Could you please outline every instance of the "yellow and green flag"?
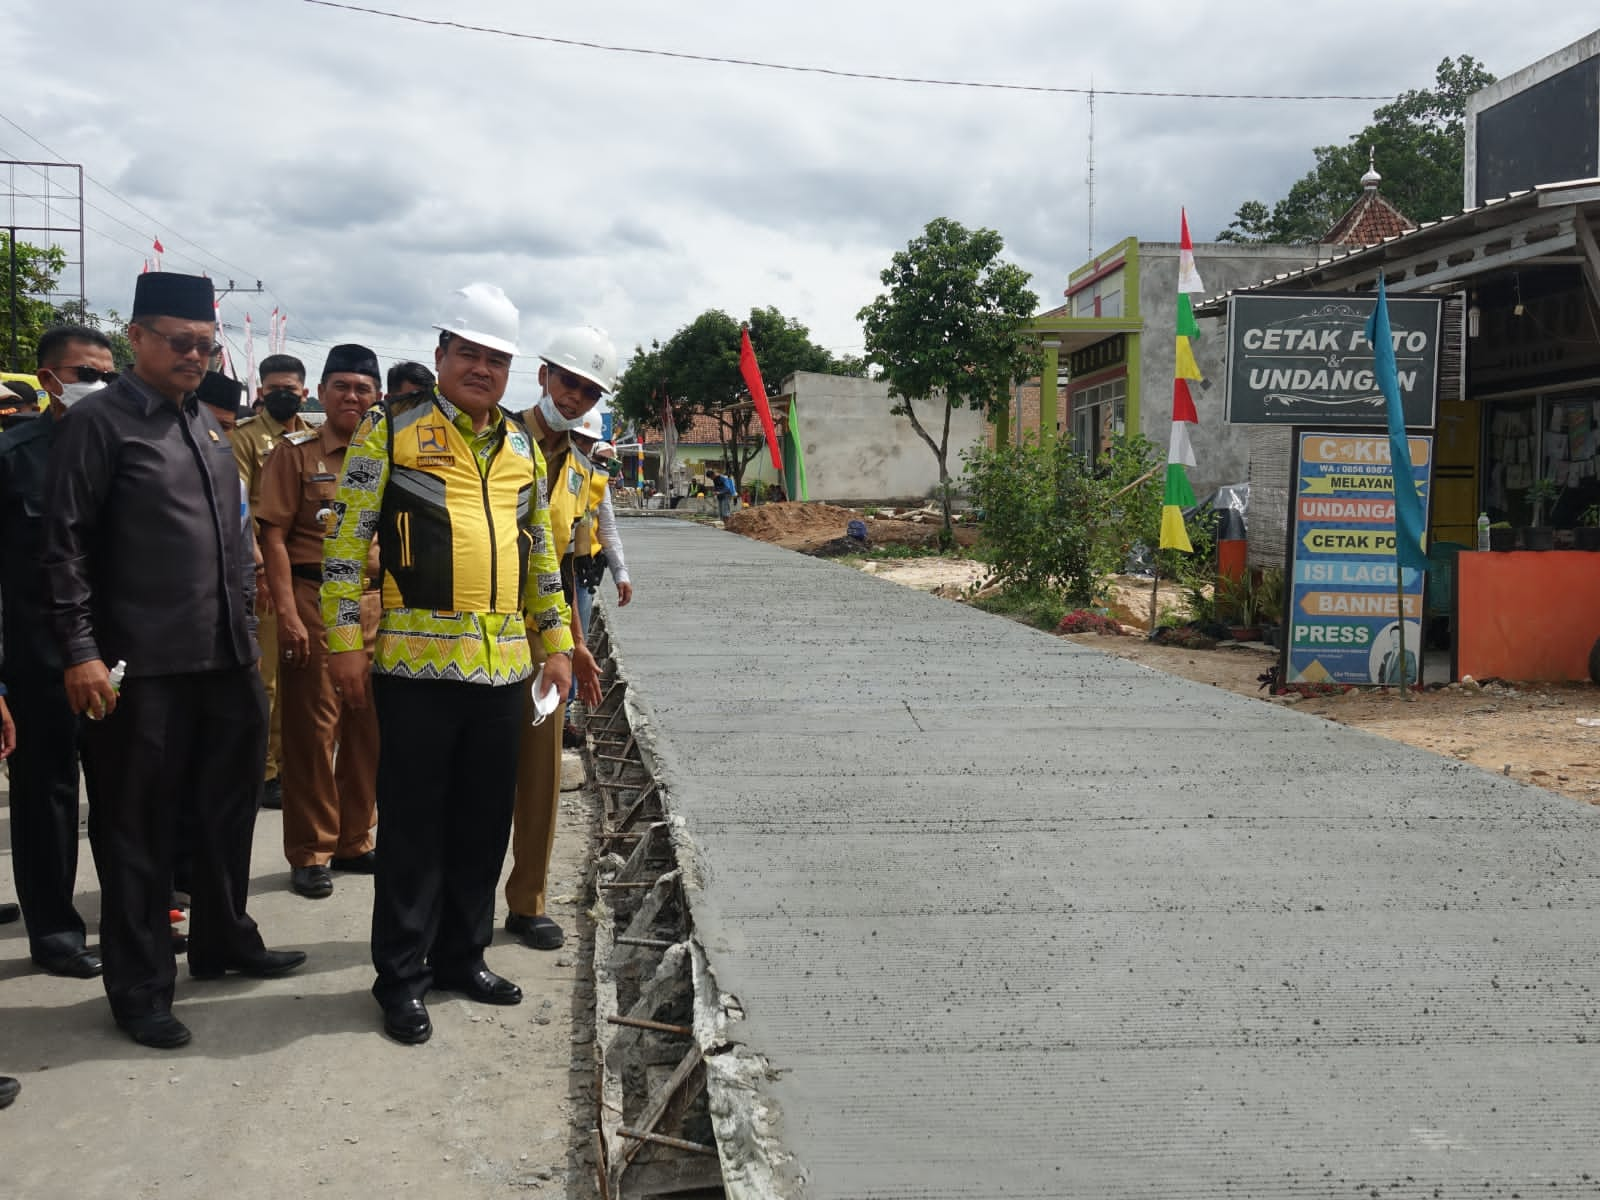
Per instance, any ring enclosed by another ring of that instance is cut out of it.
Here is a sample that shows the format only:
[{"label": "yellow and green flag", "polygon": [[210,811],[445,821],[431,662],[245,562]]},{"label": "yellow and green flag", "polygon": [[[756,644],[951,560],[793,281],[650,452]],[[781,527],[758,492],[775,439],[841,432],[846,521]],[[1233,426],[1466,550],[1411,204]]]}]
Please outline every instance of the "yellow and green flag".
[{"label": "yellow and green flag", "polygon": [[1191,296],[1203,292],[1204,287],[1196,268],[1193,248],[1186,215],[1184,210],[1181,217],[1180,261],[1177,294],[1176,347],[1172,418],[1159,542],[1159,547],[1193,553],[1193,548],[1184,525],[1183,510],[1197,503],[1186,469],[1197,464],[1189,435],[1191,427],[1198,424],[1198,416],[1189,385],[1203,379],[1190,342],[1200,334],[1193,311]]}]

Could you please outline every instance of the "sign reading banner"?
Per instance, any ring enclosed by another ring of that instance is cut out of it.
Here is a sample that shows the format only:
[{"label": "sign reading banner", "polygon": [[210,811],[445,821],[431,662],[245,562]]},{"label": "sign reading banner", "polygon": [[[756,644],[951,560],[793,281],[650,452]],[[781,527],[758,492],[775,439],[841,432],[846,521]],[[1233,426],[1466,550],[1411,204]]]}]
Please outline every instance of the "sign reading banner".
[{"label": "sign reading banner", "polygon": [[[1236,294],[1228,300],[1228,353],[1225,420],[1234,424],[1373,426],[1384,423],[1384,401],[1373,373],[1373,352],[1364,331],[1375,300],[1371,294],[1299,293],[1291,295]],[[1435,419],[1442,297],[1390,297],[1388,303],[1406,427],[1431,428]]]},{"label": "sign reading banner", "polygon": [[[1399,684],[1401,667],[1396,569],[1393,483],[1388,436],[1383,433],[1300,433],[1287,609],[1285,616],[1286,683]],[[1405,675],[1410,682],[1417,682],[1423,629],[1423,574],[1410,568],[1404,571]],[[1431,476],[1432,435],[1409,437],[1416,487],[1426,506]]]}]

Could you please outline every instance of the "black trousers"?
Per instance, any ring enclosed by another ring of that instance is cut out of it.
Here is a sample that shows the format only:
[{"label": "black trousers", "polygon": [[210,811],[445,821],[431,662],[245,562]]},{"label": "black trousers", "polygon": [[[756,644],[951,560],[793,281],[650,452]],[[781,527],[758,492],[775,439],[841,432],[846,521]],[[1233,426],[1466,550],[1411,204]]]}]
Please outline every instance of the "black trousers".
[{"label": "black trousers", "polygon": [[168,916],[180,821],[193,847],[189,949],[190,964],[216,965],[260,954],[264,943],[245,909],[256,806],[266,753],[267,704],[259,673],[250,666],[202,673],[129,679],[123,686],[116,711],[103,721],[83,721],[83,759],[90,800],[89,835],[102,890],[101,950],[106,991],[114,1014],[121,1019],[171,1008],[176,970]]},{"label": "black trousers", "polygon": [[13,867],[17,896],[26,923],[31,954],[36,958],[61,957],[85,947],[85,925],[72,902],[79,857],[79,791],[78,722],[67,701],[60,673],[54,675],[13,679],[7,699],[17,730],[17,747],[9,762],[9,798]]},{"label": "black trousers", "polygon": [[453,976],[478,968],[493,934],[496,888],[507,848],[514,805],[518,736],[524,715],[524,684],[500,686],[402,679],[375,674],[372,681],[379,726],[377,794],[381,848],[377,857],[372,928],[372,960],[378,976],[372,992],[382,1005],[424,997],[436,975]]}]

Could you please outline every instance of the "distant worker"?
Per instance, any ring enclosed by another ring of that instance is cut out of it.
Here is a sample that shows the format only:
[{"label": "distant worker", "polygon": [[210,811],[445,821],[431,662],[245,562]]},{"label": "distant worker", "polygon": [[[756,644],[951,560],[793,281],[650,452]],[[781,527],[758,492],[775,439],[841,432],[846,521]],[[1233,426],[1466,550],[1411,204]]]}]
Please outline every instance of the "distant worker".
[{"label": "distant worker", "polygon": [[[572,641],[550,526],[544,461],[523,428],[508,420],[500,407],[517,347],[520,316],[501,288],[476,282],[453,293],[438,324],[435,391],[399,397],[368,413],[347,452],[335,507],[335,532],[325,548],[322,606],[334,685],[353,708],[374,702],[380,731],[377,791],[382,837],[376,865],[372,927],[373,993],[384,1011],[384,1031],[397,1042],[419,1045],[433,1034],[425,999],[430,987],[458,991],[483,1004],[515,1005],[522,989],[489,969],[483,955],[493,938],[495,890],[510,833],[519,737],[526,723],[535,648],[544,660],[542,681],[562,695],[570,682]],[[372,660],[365,653],[360,611],[370,541],[379,541],[383,607]]]},{"label": "distant worker", "polygon": [[268,950],[246,908],[257,796],[266,738],[266,703],[258,673],[250,607],[254,565],[240,513],[237,464],[214,418],[193,398],[216,342],[212,284],[202,277],[153,272],[138,276],[129,331],[133,370],[67,410],[53,446],[46,492],[43,561],[49,610],[63,657],[68,703],[83,716],[82,750],[89,800],[89,834],[101,887],[101,953],[105,988],[117,1024],[139,1044],[168,1050],[188,1043],[191,1033],[171,1012],[176,972],[169,916],[175,848],[180,822],[194,840],[189,971],[197,979],[219,978],[229,971],[260,977],[282,975],[305,962],[304,952]]},{"label": "distant worker", "polygon": [[[284,435],[308,428],[299,415],[307,395],[306,370],[300,359],[283,353],[264,358],[260,364],[256,415],[239,422],[231,439],[239,473],[246,486],[252,517],[259,507],[262,472],[267,457]],[[258,634],[262,653],[260,668],[269,703],[270,728],[261,805],[266,808],[281,808],[281,767],[282,755],[281,710],[277,697],[277,672],[281,654],[277,634],[277,615],[264,579],[258,577]]]},{"label": "distant worker", "polygon": [[[378,400],[380,380],[377,357],[369,348],[350,344],[332,347],[317,389],[327,417],[319,429],[287,433],[265,463],[257,516],[262,529],[267,582],[274,596],[282,658],[278,675],[286,755],[282,764],[284,853],[291,869],[291,890],[308,899],[324,898],[334,891],[333,870],[370,875],[374,870],[373,835],[378,754],[378,722],[371,706],[356,707],[341,699],[328,672],[325,631],[320,606],[325,541],[333,533],[338,486],[350,440],[364,415]],[[376,546],[369,546],[359,601],[363,652],[370,661],[382,606],[376,586]]]},{"label": "distant worker", "polygon": [[[569,603],[575,603],[572,554],[575,532],[590,503],[590,481],[595,469],[570,436],[615,384],[618,357],[609,336],[595,327],[581,326],[559,332],[546,347],[538,373],[541,398],[523,415],[548,464],[550,480],[550,521]],[[530,948],[549,951],[564,945],[564,930],[546,912],[548,869],[555,836],[560,790],[562,746],[567,692],[561,692],[562,702],[549,719],[537,725],[527,722],[522,731],[517,774],[515,822],[512,839],[512,866],[504,889],[509,909],[505,928]],[[572,622],[574,645],[573,674],[585,703],[599,704],[598,667],[588,649],[574,606]]]},{"label": "distant worker", "polygon": [[736,497],[736,490],[733,478],[725,473],[711,472],[717,502],[719,517],[725,522],[731,515]]}]

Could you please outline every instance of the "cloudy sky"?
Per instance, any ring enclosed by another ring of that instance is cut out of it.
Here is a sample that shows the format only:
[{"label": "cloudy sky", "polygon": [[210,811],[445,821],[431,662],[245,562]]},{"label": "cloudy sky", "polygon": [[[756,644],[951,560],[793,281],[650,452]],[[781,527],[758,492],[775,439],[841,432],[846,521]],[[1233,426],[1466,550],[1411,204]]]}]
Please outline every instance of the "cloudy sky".
[{"label": "cloudy sky", "polygon": [[[704,309],[777,305],[838,353],[860,350],[856,311],[878,291],[877,272],[935,215],[999,229],[1047,307],[1057,303],[1069,270],[1089,257],[1088,105],[1084,96],[876,81],[613,52],[406,21],[296,0],[0,0],[0,40],[12,65],[0,103],[0,158],[78,161],[88,172],[86,278],[90,307],[126,309],[152,239],[163,240],[166,268],[266,284],[270,295],[227,298],[222,315],[235,345],[247,310],[259,324],[277,303],[289,313],[290,348],[317,370],[332,341],[365,341],[387,359],[428,354],[429,326],[445,293],[474,278],[499,282],[519,305],[528,354],[559,325],[587,321],[609,329],[622,349],[669,334]],[[784,6],[723,0],[597,0],[560,5],[518,0],[366,0],[365,7],[549,38],[860,73],[1111,90],[1386,96],[1430,84],[1440,58],[1469,52],[1502,76],[1590,32],[1600,21],[1573,5],[1349,0],[1070,3],[1066,0],[815,0]],[[1243,198],[1277,199],[1311,164],[1311,148],[1358,131],[1379,102],[1164,99],[1101,95],[1095,108],[1095,248],[1129,235],[1172,241],[1181,204],[1201,240],[1223,228]],[[37,191],[38,176],[24,170],[0,176],[5,191]]]}]

